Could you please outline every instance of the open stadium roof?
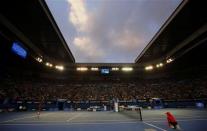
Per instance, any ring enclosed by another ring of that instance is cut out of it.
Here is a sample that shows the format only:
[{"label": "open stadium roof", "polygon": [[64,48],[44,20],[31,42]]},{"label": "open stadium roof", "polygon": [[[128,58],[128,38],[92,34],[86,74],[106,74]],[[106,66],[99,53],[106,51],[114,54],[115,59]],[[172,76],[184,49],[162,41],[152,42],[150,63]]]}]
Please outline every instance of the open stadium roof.
[{"label": "open stadium roof", "polygon": [[136,58],[142,51],[165,22],[171,15],[176,9],[183,0],[168,0],[170,1],[162,0],[125,0],[79,0],[45,0],[62,33],[77,62],[80,63],[134,63]]},{"label": "open stadium roof", "polygon": [[[201,2],[189,1],[188,0],[182,1],[176,9],[164,23],[157,33],[143,46],[144,50],[140,50],[141,54],[137,53],[140,51],[136,48],[134,52],[136,54],[134,60],[137,56],[136,63],[129,62],[119,61],[121,58],[129,60],[131,58],[124,54],[119,56],[116,62],[116,57],[110,55],[110,57],[115,60],[110,63],[104,63],[105,61],[101,61],[98,63],[93,63],[93,61],[87,61],[83,63],[78,63],[78,60],[75,61],[76,56],[73,52],[72,48],[66,44],[68,44],[67,39],[61,29],[61,25],[59,25],[57,20],[53,18],[55,16],[48,7],[48,5],[45,1],[39,0],[30,0],[32,1],[25,0],[13,1],[13,4],[11,4],[11,0],[8,0],[0,5],[0,28],[1,30],[0,35],[9,41],[10,45],[14,41],[21,41],[25,45],[28,50],[28,53],[35,57],[42,56],[43,60],[42,65],[48,64],[47,61],[53,64],[55,69],[55,65],[63,65],[66,70],[73,70],[77,67],[85,66],[92,67],[127,67],[132,67],[138,69],[144,70],[145,66],[152,65],[156,68],[156,64],[163,62],[163,65],[166,61],[166,59],[172,57],[177,58],[188,52],[192,49],[206,41],[206,26],[207,20],[205,4]],[[191,55],[192,59],[198,59]],[[58,8],[58,4],[54,2],[54,3]],[[96,57],[96,52],[92,52]],[[118,6],[116,2],[114,6]],[[80,55],[84,55],[82,53],[80,51]],[[102,58],[97,60],[103,60]],[[61,18],[65,20],[62,16]],[[129,56],[131,51],[129,51]],[[62,26],[66,28],[68,27]],[[75,57],[74,59],[73,54]]]}]

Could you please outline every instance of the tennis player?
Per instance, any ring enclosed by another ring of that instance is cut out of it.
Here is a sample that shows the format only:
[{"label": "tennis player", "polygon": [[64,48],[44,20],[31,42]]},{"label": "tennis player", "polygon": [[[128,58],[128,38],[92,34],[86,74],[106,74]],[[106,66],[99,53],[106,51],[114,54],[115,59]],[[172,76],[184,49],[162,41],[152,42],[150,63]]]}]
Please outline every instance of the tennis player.
[{"label": "tennis player", "polygon": [[40,116],[41,106],[41,102],[38,107],[37,113],[37,117],[39,120]]},{"label": "tennis player", "polygon": [[181,129],[177,122],[175,117],[174,117],[172,113],[168,112],[164,113],[168,116],[167,117],[169,127],[177,130],[181,130]]}]

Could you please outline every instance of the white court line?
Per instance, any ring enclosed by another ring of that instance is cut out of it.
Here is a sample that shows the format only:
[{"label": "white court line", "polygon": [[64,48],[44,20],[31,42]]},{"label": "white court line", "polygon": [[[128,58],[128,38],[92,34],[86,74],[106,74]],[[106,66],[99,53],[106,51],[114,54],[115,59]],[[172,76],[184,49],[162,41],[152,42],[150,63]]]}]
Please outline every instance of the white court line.
[{"label": "white court line", "polygon": [[[179,119],[186,118],[198,118],[207,117],[205,116],[178,116],[175,118]],[[166,119],[166,116],[162,116],[164,117],[159,117],[155,118],[157,117],[151,118],[144,117],[147,118],[145,120],[151,119],[149,120],[156,119]]]},{"label": "white court line", "polygon": [[[78,122],[70,122],[73,123],[95,123],[95,122],[97,123],[106,122],[104,123],[109,122],[136,122],[134,123],[139,122],[137,119],[128,119],[126,120],[78,120]],[[23,122],[28,123],[34,123],[32,122],[37,123],[41,122],[46,123],[52,122],[55,123],[59,123],[63,122],[63,123],[66,121],[41,121],[37,120],[39,121],[21,121],[21,123],[25,123]],[[72,121],[74,119],[76,118],[72,118]],[[71,119],[69,120],[67,120],[67,122],[71,120]]]},{"label": "white court line", "polygon": [[145,124],[149,126],[153,127],[162,131],[168,131],[166,130],[152,124],[146,122],[142,122]]},{"label": "white court line", "polygon": [[[16,118],[4,121],[0,122],[1,123],[5,123],[14,121],[19,120],[30,118],[33,118],[38,116],[36,115],[32,115],[34,116],[24,117]],[[46,113],[48,114],[44,114],[39,117],[43,116],[47,116],[53,113]]]},{"label": "white court line", "polygon": [[[191,116],[187,117],[189,116],[185,116],[183,117],[175,117],[178,119],[185,119],[190,118],[195,119],[193,118],[197,119],[198,118],[203,119],[207,119],[207,117],[201,116],[189,117]],[[147,121],[151,121],[156,120],[154,121],[161,120],[166,120],[166,118],[164,117],[160,118],[147,118],[143,120]]]},{"label": "white court line", "polygon": [[[122,121],[118,122],[119,121],[115,122],[79,122],[63,123],[66,121],[60,122],[54,122],[48,121],[44,121],[45,123],[33,123],[35,122],[29,123],[0,123],[0,125],[9,125],[7,126],[13,125],[17,126],[20,125],[18,126],[24,125],[22,126],[27,125],[38,125],[42,126],[47,125],[106,125],[113,124],[111,125],[116,124],[127,124],[142,123],[140,122],[131,121],[125,122],[127,121],[121,122]],[[141,122],[149,126],[153,127],[162,131],[168,131],[166,130],[161,128],[147,122]],[[195,119],[198,120],[207,120],[207,119]],[[52,122],[50,123],[46,123],[47,122]],[[183,121],[185,121],[184,119]],[[160,122],[162,122],[161,120]]]},{"label": "white court line", "polygon": [[207,119],[205,118],[203,119],[192,119],[180,120],[176,120],[179,121],[198,121],[202,120],[207,121]]},{"label": "white court line", "polygon": [[[142,123],[140,122],[131,121],[125,122],[127,121],[120,122],[122,121],[118,122],[119,121],[115,122],[79,122],[63,123],[66,121],[58,122],[44,121],[45,123],[36,123],[35,121],[35,124],[32,120],[32,123],[0,123],[0,125],[18,125],[16,126],[21,125],[19,126],[24,125],[38,125],[42,126],[47,125],[99,125],[97,124],[101,125],[118,124],[127,124]],[[141,122],[143,123],[150,126],[160,130],[163,131],[168,131],[166,130],[161,128],[147,122]],[[178,120],[181,121],[185,121],[200,120],[207,120],[207,119],[193,119],[191,120]],[[159,122],[164,122],[162,121],[156,121]],[[47,122],[52,122],[50,123],[46,123]],[[155,122],[153,121],[152,121],[150,122]],[[42,122],[41,120],[40,122]]]},{"label": "white court line", "polygon": [[69,122],[75,119],[81,115],[83,115],[81,113],[76,115],[75,115],[67,120],[65,121]]},{"label": "white court line", "polygon": [[0,123],[0,125],[18,125],[16,126],[21,125],[19,126],[24,125],[106,125],[113,124],[111,125],[116,124],[133,124],[138,122],[112,122],[108,123],[104,122],[100,123],[102,122],[98,123],[100,122],[90,123],[91,122],[87,123],[77,122],[72,123],[74,122],[70,123],[60,123],[56,122],[58,123]]},{"label": "white court line", "polygon": [[[204,119],[189,119],[177,120],[178,122],[181,121],[207,121],[207,118],[202,118]],[[147,122],[167,122],[167,120],[158,120],[154,121],[150,120],[152,121],[147,120]]]}]

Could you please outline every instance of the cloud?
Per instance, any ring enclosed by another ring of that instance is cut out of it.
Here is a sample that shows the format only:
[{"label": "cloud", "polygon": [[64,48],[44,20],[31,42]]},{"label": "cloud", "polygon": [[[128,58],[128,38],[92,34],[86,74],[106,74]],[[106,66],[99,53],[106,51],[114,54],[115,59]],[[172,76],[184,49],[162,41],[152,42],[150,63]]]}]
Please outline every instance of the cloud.
[{"label": "cloud", "polygon": [[[76,46],[79,51],[80,49],[80,53],[81,51],[83,55],[90,57],[90,58],[103,56],[103,52],[101,51],[97,52],[97,50],[98,50],[96,46],[91,44],[92,42],[90,38],[88,37],[76,37],[73,42],[75,46]],[[88,55],[85,55],[86,54]]]},{"label": "cloud", "polygon": [[68,4],[69,3],[71,7],[70,9],[71,9],[69,13],[69,18],[71,22],[76,28],[79,31],[86,31],[87,29],[87,24],[89,20],[88,12],[87,11],[85,7],[85,4],[83,0],[68,0]]},{"label": "cloud", "polygon": [[[94,62],[133,62],[139,54],[149,42],[162,25],[167,19],[182,0],[139,0],[73,0],[66,0],[63,2],[67,3],[68,7],[67,12],[63,11],[61,12],[61,6],[57,9],[53,9],[54,12],[58,10],[61,13],[57,13],[55,17],[68,44],[74,55],[77,62],[87,62],[85,63]],[[63,19],[62,14],[67,17]],[[51,2],[53,0],[47,0],[47,2]],[[62,26],[67,24],[70,26]],[[55,5],[53,8],[57,8]]]},{"label": "cloud", "polygon": [[119,48],[128,52],[128,51],[132,51],[138,48],[143,42],[144,41],[140,38],[139,37],[136,32],[132,32],[132,31],[125,29],[127,30],[123,30],[123,31],[118,33],[114,32],[111,33],[109,37],[111,40],[113,45],[117,47],[118,48]]},{"label": "cloud", "polygon": [[87,12],[85,1],[83,0],[68,0],[69,4],[71,8],[69,15],[69,19],[70,21],[74,26],[76,28],[77,34],[73,39],[73,42],[72,42],[74,49],[73,49],[75,52],[76,58],[80,58],[76,61],[79,62],[80,62],[85,61],[83,62],[91,61],[95,62],[96,61],[100,58],[104,56],[103,50],[99,48],[95,41],[89,32],[91,31],[90,25],[92,17],[88,11]]}]

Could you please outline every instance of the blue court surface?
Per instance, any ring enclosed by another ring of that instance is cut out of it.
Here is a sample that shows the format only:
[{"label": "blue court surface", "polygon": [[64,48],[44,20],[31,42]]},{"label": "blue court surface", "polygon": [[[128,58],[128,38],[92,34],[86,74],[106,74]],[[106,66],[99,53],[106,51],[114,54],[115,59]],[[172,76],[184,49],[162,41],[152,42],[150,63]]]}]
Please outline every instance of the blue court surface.
[{"label": "blue court surface", "polygon": [[37,117],[36,112],[24,112],[2,113],[0,115],[0,131],[172,131],[174,130],[169,128],[166,119],[165,112],[169,111],[173,113],[177,119],[180,126],[183,131],[207,131],[207,109],[200,110],[196,109],[162,109],[160,110],[142,110],[143,121],[139,121],[138,116],[135,112],[134,117],[122,113],[110,112],[89,112],[85,111],[71,112],[62,111],[52,112],[41,112],[41,115],[39,119]]}]

